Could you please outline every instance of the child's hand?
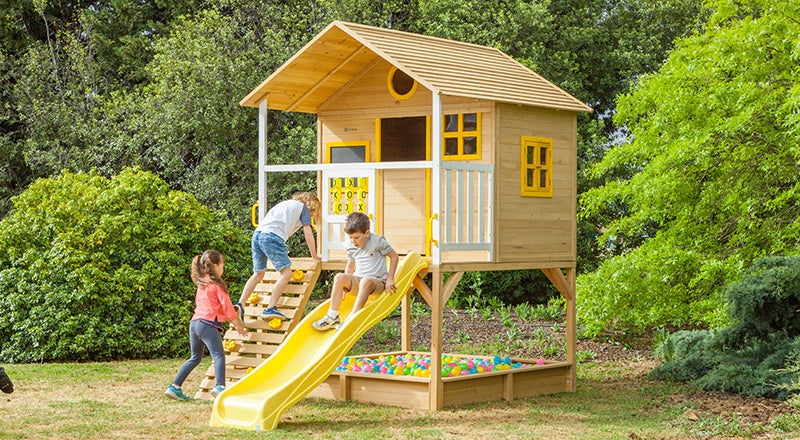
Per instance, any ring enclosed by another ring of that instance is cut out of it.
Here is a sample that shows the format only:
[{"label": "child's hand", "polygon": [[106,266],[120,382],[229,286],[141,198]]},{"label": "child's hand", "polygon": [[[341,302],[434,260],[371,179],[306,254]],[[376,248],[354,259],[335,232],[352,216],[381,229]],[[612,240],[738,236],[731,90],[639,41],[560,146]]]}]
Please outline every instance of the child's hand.
[{"label": "child's hand", "polygon": [[389,292],[390,293],[395,293],[397,289],[392,278],[388,278],[387,277],[386,282],[385,290]]},{"label": "child's hand", "polygon": [[243,323],[238,317],[232,322],[235,330],[242,336],[246,338],[249,337],[249,332],[244,328]]}]

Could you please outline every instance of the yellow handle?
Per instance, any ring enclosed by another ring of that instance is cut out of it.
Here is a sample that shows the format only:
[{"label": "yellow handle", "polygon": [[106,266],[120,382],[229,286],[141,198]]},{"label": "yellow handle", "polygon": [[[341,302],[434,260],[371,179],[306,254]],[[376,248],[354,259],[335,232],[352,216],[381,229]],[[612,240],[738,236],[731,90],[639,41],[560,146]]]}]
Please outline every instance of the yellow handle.
[{"label": "yellow handle", "polygon": [[252,207],[251,212],[251,220],[253,227],[258,227],[258,224],[256,220],[256,211],[259,205],[259,204],[258,200]]},{"label": "yellow handle", "polygon": [[438,219],[438,215],[439,214],[435,213],[428,219],[427,238],[434,246],[438,246],[438,240],[434,240],[432,236],[432,232],[433,226],[432,227],[433,220]]}]

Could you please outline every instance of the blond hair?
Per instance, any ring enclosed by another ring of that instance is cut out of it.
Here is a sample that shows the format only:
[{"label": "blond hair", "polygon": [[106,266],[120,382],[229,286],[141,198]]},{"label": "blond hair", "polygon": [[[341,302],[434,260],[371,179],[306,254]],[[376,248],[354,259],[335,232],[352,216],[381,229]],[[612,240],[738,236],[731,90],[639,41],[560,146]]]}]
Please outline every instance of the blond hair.
[{"label": "blond hair", "polygon": [[321,218],[321,203],[315,193],[302,191],[304,192],[298,192],[293,195],[292,199],[302,202],[309,210],[313,219],[315,220],[317,225],[319,225]]}]

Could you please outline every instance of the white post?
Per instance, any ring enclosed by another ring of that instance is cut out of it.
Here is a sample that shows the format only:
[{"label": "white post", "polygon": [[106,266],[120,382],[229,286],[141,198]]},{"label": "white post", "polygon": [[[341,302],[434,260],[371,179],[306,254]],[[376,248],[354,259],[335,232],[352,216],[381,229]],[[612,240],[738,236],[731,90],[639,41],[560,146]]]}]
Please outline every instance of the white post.
[{"label": "white post", "polygon": [[265,217],[267,210],[267,174],[265,170],[267,163],[267,146],[268,122],[267,97],[259,103],[258,130],[258,213],[257,221],[260,225],[261,220]]},{"label": "white post", "polygon": [[[441,205],[441,168],[442,146],[442,107],[441,96],[437,93],[433,93],[432,98],[431,145],[432,164],[431,183],[431,215],[437,215],[440,220],[442,218]],[[437,241],[441,246],[441,234],[440,221],[434,220],[432,223],[431,239]],[[437,265],[441,264],[441,254],[439,246],[431,244],[431,255],[433,263]]]}]

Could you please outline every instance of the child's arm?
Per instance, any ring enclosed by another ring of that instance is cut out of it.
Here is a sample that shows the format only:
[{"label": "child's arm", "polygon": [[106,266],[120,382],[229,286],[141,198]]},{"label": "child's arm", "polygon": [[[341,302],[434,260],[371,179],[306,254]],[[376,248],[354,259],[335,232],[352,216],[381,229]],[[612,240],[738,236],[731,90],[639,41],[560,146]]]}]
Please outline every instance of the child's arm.
[{"label": "child's arm", "polygon": [[222,309],[222,315],[233,324],[235,330],[244,337],[249,337],[249,332],[244,327],[243,323],[238,314],[233,307],[233,305],[227,293],[221,288],[217,287],[217,296]]},{"label": "child's arm", "polygon": [[349,274],[353,274],[355,270],[356,265],[354,260],[348,260],[346,264],[344,273]]},{"label": "child's arm", "polygon": [[394,277],[398,263],[399,259],[398,255],[395,250],[392,249],[387,255],[390,259],[386,284],[385,290],[391,293],[393,293],[397,290],[394,281]]},{"label": "child's arm", "polygon": [[311,257],[316,260],[319,260],[320,258],[317,254],[315,240],[312,228],[310,225],[304,225],[303,228],[304,237],[310,252]]}]

